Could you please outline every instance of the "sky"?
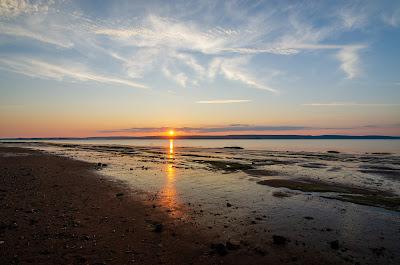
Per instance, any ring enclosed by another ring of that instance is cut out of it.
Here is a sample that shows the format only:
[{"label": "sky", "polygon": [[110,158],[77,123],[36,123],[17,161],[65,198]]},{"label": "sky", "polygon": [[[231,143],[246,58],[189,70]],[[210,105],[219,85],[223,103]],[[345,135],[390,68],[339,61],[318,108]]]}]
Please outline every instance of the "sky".
[{"label": "sky", "polygon": [[173,1],[104,1],[42,0],[38,1],[18,0],[0,0],[0,137],[74,137],[128,135],[160,135],[172,128],[179,134],[297,134],[400,135],[400,1]]}]

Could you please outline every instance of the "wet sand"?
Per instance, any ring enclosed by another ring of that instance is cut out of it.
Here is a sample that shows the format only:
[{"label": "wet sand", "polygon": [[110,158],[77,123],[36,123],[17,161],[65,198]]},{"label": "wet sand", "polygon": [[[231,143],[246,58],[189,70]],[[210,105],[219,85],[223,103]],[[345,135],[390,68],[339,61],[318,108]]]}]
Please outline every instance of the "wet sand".
[{"label": "wet sand", "polygon": [[130,263],[145,264],[207,264],[215,261],[212,256],[206,255],[209,250],[207,239],[195,234],[192,227],[169,219],[166,214],[150,206],[134,200],[127,188],[93,173],[94,165],[61,157],[53,156],[30,150],[17,148],[1,148],[0,152],[4,155],[0,160],[1,187],[0,236],[0,264],[24,264],[28,263],[39,264],[126,264]]},{"label": "wet sand", "polygon": [[[172,218],[170,209],[161,202],[146,196],[125,183],[116,181],[96,172],[110,165],[84,162],[28,149],[13,147],[0,147],[0,174],[1,178],[0,199],[0,264],[7,264],[206,264],[395,264],[399,257],[380,243],[375,247],[366,250],[366,254],[356,249],[350,249],[334,238],[342,232],[332,228],[318,229],[318,223],[310,227],[320,216],[298,216],[299,222],[292,227],[284,226],[279,230],[273,216],[260,215],[256,211],[249,217],[252,221],[242,227],[242,237],[229,239],[230,222],[228,218],[220,228],[215,222],[228,209],[240,213],[240,209],[234,204],[222,202],[219,213],[214,213],[214,227],[205,227],[195,220],[206,214],[207,209],[197,211],[193,219],[181,218]],[[255,176],[264,173],[238,163],[207,162],[212,169],[224,172],[248,171]],[[277,191],[273,194],[279,201],[296,193]],[[283,187],[293,184],[280,181],[267,182],[264,185]],[[306,245],[306,237],[314,237],[313,241],[317,245]],[[301,190],[305,187],[296,182],[293,190]],[[400,228],[390,228],[396,231],[395,237],[400,236]],[[292,230],[300,229],[304,235],[299,236]],[[381,227],[382,232],[388,232],[389,227]],[[313,183],[312,189],[322,189]],[[141,168],[145,177],[146,168]],[[188,208],[192,207],[197,202],[193,202]],[[359,194],[365,192],[355,189]],[[358,237],[367,238],[368,234]],[[336,190],[344,186],[335,186]],[[333,187],[322,187],[329,190]]]}]

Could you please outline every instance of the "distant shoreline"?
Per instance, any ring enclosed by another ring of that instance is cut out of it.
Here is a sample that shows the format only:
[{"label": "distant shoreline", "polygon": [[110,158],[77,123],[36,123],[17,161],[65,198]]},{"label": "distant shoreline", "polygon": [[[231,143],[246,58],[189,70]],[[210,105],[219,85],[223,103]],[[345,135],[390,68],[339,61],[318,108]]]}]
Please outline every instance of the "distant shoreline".
[{"label": "distant shoreline", "polygon": [[173,139],[214,140],[234,139],[247,140],[258,139],[281,140],[294,140],[298,139],[300,140],[313,139],[336,140],[354,139],[369,140],[399,140],[400,136],[367,135],[356,136],[346,135],[220,135],[211,135],[207,136],[199,135],[188,135],[186,136],[176,136],[172,137],[164,136],[121,136],[99,137],[61,137],[39,138],[0,138],[0,141],[25,140],[122,140],[133,139],[137,140],[160,139]]}]

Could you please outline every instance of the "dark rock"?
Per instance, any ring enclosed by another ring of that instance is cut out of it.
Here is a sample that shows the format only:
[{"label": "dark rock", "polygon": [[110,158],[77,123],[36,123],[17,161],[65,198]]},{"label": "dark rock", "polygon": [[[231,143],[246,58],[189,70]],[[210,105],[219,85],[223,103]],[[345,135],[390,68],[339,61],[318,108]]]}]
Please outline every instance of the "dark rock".
[{"label": "dark rock", "polygon": [[265,250],[260,247],[255,247],[257,248],[254,248],[255,253],[259,254],[257,255],[266,256],[264,255],[268,254]]},{"label": "dark rock", "polygon": [[225,254],[229,254],[228,253],[227,249],[225,245],[221,243],[214,243],[216,244],[211,244],[211,248],[215,250],[217,254],[221,255],[222,256],[227,255]]},{"label": "dark rock", "polygon": [[330,151],[327,151],[327,153],[331,153],[336,154],[341,153],[338,151],[332,150],[328,150]]},{"label": "dark rock", "polygon": [[314,218],[309,216],[305,216],[304,219],[309,220],[313,220]]},{"label": "dark rock", "polygon": [[384,251],[387,250],[383,247],[379,247],[381,248],[370,248],[373,253],[378,256],[384,256]]},{"label": "dark rock", "polygon": [[116,196],[116,197],[120,197],[124,195],[124,193],[120,192],[121,193],[117,193]]},{"label": "dark rock", "polygon": [[38,221],[34,219],[30,219],[29,222],[30,225],[34,225],[38,223]]},{"label": "dark rock", "polygon": [[277,235],[273,235],[272,237],[273,239],[273,243],[277,245],[285,245],[287,242],[289,240],[285,237]]},{"label": "dark rock", "polygon": [[330,247],[335,250],[338,250],[339,248],[339,241],[337,240],[332,241],[330,243]]},{"label": "dark rock", "polygon": [[161,233],[163,230],[163,225],[160,223],[156,223],[158,224],[154,224],[154,229],[153,231],[157,233]]},{"label": "dark rock", "polygon": [[232,207],[232,204],[228,203],[225,205],[228,207]]}]

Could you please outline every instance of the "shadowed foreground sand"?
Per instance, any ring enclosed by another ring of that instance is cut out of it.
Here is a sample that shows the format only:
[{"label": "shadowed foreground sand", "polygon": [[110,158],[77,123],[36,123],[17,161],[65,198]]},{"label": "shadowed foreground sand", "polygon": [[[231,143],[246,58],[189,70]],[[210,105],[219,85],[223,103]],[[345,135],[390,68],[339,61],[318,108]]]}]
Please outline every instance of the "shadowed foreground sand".
[{"label": "shadowed foreground sand", "polygon": [[151,203],[139,201],[127,187],[109,180],[95,173],[93,164],[77,161],[63,157],[54,156],[27,149],[6,147],[0,147],[0,264],[7,264],[181,264],[279,264],[283,263],[300,264],[330,264],[322,256],[309,253],[300,255],[291,251],[288,246],[273,246],[268,253],[247,248],[239,243],[218,242],[218,236],[198,229],[192,224],[170,218],[162,208],[154,208]]}]

